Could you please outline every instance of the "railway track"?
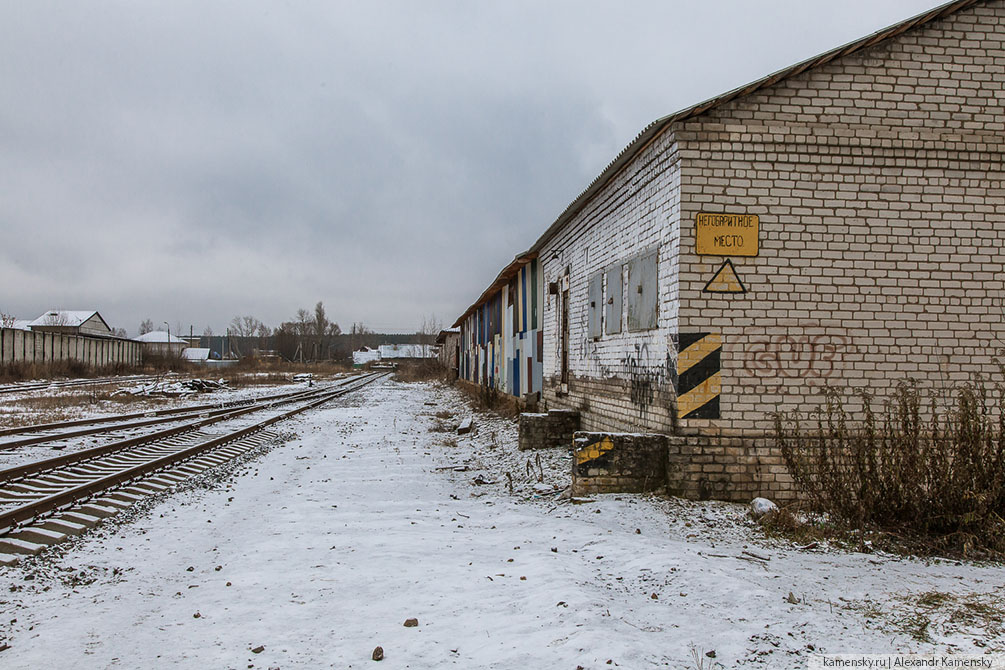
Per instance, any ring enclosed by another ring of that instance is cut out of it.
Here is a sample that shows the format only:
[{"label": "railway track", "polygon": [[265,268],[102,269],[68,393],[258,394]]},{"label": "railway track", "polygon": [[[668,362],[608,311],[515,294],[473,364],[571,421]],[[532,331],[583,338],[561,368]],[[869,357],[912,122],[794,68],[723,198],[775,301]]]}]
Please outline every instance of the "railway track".
[{"label": "railway track", "polygon": [[[255,448],[274,437],[267,429],[274,424],[359,389],[388,375],[382,372],[362,376],[336,386],[317,389],[234,409],[149,435],[122,440],[101,446],[0,470],[0,565],[18,561],[18,555],[39,553],[46,547],[83,531],[150,494],[164,490],[191,476]],[[291,404],[296,406],[249,424],[245,417],[252,413]],[[212,432],[206,429],[216,424],[235,421],[241,425],[228,427],[225,431]]]},{"label": "railway track", "polygon": [[21,382],[10,384],[0,385],[0,394],[77,387],[82,387],[115,383],[141,383],[155,381],[163,379],[165,375],[134,375],[130,376],[118,376],[87,379],[74,379],[43,381]]},{"label": "railway track", "polygon": [[[225,414],[233,408],[305,397],[321,392],[327,387],[319,387],[315,389],[296,391],[231,401],[115,415],[88,418],[68,421],[0,429],[0,443],[0,451],[64,440],[76,437],[130,430],[148,426],[180,421],[195,417],[203,418]],[[12,436],[33,434],[33,436],[8,439]],[[352,380],[347,380],[336,384],[348,383]]]}]

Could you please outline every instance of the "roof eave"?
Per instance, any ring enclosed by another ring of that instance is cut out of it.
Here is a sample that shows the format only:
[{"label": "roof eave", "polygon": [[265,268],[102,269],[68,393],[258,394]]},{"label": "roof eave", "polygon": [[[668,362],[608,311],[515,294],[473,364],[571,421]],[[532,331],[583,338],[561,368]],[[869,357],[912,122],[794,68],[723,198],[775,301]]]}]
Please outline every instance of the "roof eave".
[{"label": "roof eave", "polygon": [[573,217],[632,160],[670,126],[700,115],[733,100],[750,94],[762,88],[776,84],[788,78],[872,46],[924,24],[944,17],[987,0],[953,0],[944,4],[856,40],[767,75],[759,79],[656,120],[644,128],[639,134],[605,169],[562,213],[528,250],[538,253],[563,225]]}]

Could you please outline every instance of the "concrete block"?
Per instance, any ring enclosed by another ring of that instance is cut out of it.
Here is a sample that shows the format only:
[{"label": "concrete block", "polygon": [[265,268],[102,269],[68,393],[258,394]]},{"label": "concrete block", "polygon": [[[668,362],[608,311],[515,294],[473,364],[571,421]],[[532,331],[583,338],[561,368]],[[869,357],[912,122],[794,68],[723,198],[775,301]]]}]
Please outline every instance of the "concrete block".
[{"label": "concrete block", "polygon": [[666,436],[657,434],[576,432],[574,438],[574,445],[572,476],[572,494],[635,492],[657,491],[665,488],[667,480],[667,459]]}]

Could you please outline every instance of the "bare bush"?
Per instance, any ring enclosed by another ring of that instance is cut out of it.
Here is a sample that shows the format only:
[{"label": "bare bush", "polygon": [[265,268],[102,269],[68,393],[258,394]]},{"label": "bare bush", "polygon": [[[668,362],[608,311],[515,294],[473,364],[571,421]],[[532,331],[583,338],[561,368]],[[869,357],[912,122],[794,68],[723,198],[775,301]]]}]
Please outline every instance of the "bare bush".
[{"label": "bare bush", "polygon": [[825,405],[816,413],[815,430],[806,431],[797,414],[777,414],[775,421],[776,440],[796,483],[813,506],[856,528],[878,528],[929,540],[934,551],[1005,551],[1005,405],[999,385],[992,400],[982,379],[957,387],[954,407],[942,411],[933,400],[930,411],[923,413],[921,395],[915,382],[900,383],[880,413],[873,410],[873,399],[866,393],[861,394],[865,420],[861,425],[852,426],[841,396],[834,390],[827,392]]}]

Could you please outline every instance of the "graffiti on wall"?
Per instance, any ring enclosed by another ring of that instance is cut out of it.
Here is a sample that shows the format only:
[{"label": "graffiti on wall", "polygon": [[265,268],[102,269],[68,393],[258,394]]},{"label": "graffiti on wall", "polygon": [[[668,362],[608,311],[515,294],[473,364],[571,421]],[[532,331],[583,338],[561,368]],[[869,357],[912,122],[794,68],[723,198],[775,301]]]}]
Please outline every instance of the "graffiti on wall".
[{"label": "graffiti on wall", "polygon": [[589,370],[601,379],[613,379],[618,377],[618,371],[605,364],[601,355],[598,343],[593,338],[583,337],[581,344],[580,349],[583,360],[587,363]]},{"label": "graffiti on wall", "polygon": [[[855,351],[855,347],[850,337],[836,334],[806,334],[789,332],[777,334],[761,333],[749,336],[743,359],[743,367],[746,374],[771,387],[780,387],[788,380],[798,379],[810,385],[824,385],[837,371],[836,364],[842,356]],[[796,331],[820,327],[817,324],[803,324]]]},{"label": "graffiti on wall", "polygon": [[673,417],[672,406],[675,393],[676,367],[676,348],[668,345],[665,360],[654,365],[650,357],[647,343],[635,344],[634,351],[620,361],[629,387],[631,402],[638,412],[640,422],[645,422],[651,409],[659,402],[665,401],[666,407]]}]

